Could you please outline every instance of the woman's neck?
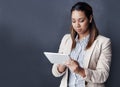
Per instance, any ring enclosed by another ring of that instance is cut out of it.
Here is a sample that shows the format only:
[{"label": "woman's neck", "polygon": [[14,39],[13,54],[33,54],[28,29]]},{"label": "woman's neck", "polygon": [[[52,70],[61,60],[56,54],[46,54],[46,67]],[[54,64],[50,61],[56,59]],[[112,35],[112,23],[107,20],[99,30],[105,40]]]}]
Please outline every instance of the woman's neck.
[{"label": "woman's neck", "polygon": [[87,36],[88,34],[89,36],[89,31],[87,31],[83,34],[78,34],[79,38],[79,40],[80,40]]}]

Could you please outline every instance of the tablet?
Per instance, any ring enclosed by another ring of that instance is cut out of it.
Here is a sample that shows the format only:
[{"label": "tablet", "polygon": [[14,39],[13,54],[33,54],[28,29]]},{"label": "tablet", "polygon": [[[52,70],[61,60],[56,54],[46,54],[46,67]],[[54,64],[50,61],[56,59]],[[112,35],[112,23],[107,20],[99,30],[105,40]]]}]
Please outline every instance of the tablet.
[{"label": "tablet", "polygon": [[46,57],[50,62],[50,63],[55,64],[53,63],[58,64],[64,64],[65,62],[66,61],[70,58],[69,55],[58,53],[48,52],[44,52],[44,54]]}]

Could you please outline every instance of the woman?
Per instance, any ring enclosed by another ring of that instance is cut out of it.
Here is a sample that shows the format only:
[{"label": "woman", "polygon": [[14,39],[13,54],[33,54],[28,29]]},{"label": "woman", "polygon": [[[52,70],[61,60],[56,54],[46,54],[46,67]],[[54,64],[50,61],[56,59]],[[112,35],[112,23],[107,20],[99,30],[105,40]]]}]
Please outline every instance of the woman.
[{"label": "woman", "polygon": [[101,35],[99,35],[99,33],[95,24],[93,16],[93,12],[91,6],[84,2],[78,2],[72,7],[71,12],[72,27],[71,28],[71,34],[66,34],[63,38],[60,45],[59,49],[59,53],[62,53],[70,55],[70,59],[63,64],[54,64],[52,70],[53,75],[57,77],[63,76],[62,80],[61,81],[60,87],[104,87],[104,83],[107,79],[109,75],[111,59],[111,44],[110,39]]}]

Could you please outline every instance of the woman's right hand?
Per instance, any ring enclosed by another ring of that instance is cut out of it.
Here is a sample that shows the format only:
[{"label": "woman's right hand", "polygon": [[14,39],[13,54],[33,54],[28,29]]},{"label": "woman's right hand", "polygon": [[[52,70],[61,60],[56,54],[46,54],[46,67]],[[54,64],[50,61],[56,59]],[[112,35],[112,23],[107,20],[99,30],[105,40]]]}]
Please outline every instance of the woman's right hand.
[{"label": "woman's right hand", "polygon": [[65,71],[66,67],[66,66],[62,64],[58,64],[57,69],[58,67],[58,72],[63,73]]}]

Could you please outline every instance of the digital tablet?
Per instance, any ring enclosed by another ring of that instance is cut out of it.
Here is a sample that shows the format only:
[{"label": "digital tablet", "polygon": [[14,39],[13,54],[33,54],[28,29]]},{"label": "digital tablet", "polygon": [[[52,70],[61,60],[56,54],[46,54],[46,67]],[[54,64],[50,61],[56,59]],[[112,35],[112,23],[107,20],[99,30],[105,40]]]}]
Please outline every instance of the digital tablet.
[{"label": "digital tablet", "polygon": [[50,63],[55,64],[53,63],[58,64],[64,64],[65,62],[66,61],[70,58],[69,55],[57,53],[49,52],[44,52],[44,54],[50,62]]}]

